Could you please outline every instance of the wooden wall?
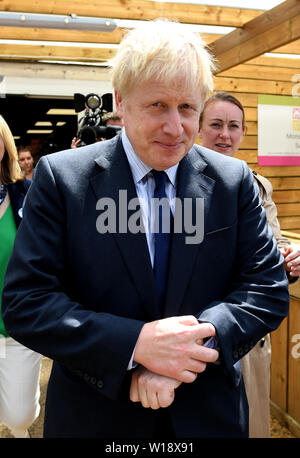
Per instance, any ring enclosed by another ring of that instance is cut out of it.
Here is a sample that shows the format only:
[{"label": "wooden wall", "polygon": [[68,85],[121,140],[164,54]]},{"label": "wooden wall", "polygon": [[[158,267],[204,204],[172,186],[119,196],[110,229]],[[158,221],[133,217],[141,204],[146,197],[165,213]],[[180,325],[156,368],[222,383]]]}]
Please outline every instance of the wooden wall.
[{"label": "wooden wall", "polygon": [[[300,437],[300,399],[299,395],[300,391],[300,330],[299,326],[300,320],[300,282],[299,280],[290,286],[290,309],[289,314],[283,321],[278,329],[271,333],[272,352],[271,373],[271,404],[270,402],[271,413],[279,420],[287,425],[290,430],[296,437]],[[300,247],[300,235],[295,238],[289,233],[292,242]]]},{"label": "wooden wall", "polygon": [[273,198],[277,206],[280,225],[282,230],[300,233],[300,166],[288,166],[274,167],[266,166],[260,168],[257,164],[257,100],[259,94],[291,96],[293,87],[295,92],[295,81],[300,81],[300,59],[287,59],[271,57],[260,57],[218,74],[215,79],[215,90],[225,90],[234,94],[242,103],[245,108],[246,117],[247,133],[242,143],[237,157],[247,161],[250,167],[269,179],[272,183],[274,191]]}]

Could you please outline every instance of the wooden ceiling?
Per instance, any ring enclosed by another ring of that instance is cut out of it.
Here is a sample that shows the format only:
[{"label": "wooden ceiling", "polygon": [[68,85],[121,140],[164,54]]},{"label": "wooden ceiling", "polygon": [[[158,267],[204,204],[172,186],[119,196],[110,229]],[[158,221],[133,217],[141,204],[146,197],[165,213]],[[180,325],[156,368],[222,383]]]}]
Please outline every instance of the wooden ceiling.
[{"label": "wooden ceiling", "polygon": [[[132,20],[147,20],[159,17],[165,17],[178,20],[183,23],[235,27],[234,31],[224,36],[213,34],[201,34],[204,39],[218,59],[218,71],[220,72],[268,52],[283,52],[289,54],[300,54],[300,0],[287,0],[271,10],[265,12],[258,10],[190,4],[173,3],[145,0],[50,0],[44,1],[22,0],[0,0],[0,11],[13,12],[35,13],[85,16]],[[2,61],[14,61],[37,62],[42,60],[93,63],[105,63],[116,53],[116,48],[124,33],[124,28],[118,28],[111,32],[99,32],[19,27],[8,27],[2,26],[0,30],[0,67]],[[18,40],[13,43],[2,42],[5,40]],[[29,40],[27,44],[17,42],[21,40]],[[62,46],[55,46],[53,42],[61,42]],[[75,47],[68,43],[82,43]],[[101,45],[97,47],[91,47],[95,44]]]}]

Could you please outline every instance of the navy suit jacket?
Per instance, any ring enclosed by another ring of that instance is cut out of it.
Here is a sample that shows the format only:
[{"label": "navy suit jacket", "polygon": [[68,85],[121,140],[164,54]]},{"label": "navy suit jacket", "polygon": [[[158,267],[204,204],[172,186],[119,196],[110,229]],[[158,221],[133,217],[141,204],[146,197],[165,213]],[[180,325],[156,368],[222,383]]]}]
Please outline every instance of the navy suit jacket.
[{"label": "navy suit jacket", "polygon": [[145,234],[121,233],[98,234],[96,224],[100,211],[96,209],[97,201],[103,197],[111,198],[118,206],[119,190],[127,190],[128,201],[136,196],[135,186],[119,135],[112,140],[43,157],[38,163],[34,181],[28,193],[23,220],[16,238],[15,247],[7,272],[3,298],[3,316],[8,333],[28,347],[53,359],[53,367],[48,387],[44,433],[46,437],[149,437],[152,433],[154,422],[160,411],[153,411],[129,400],[129,389],[132,372],[126,369],[143,324],[163,317],[192,314],[201,320],[213,323],[216,329],[220,347],[220,364],[209,364],[193,383],[181,385],[176,391],[175,402],[168,408],[177,437],[248,437],[248,408],[239,361],[264,335],[277,328],[288,312],[289,296],[283,261],[267,223],[251,173],[246,163],[196,146],[182,159],[178,169],[177,198],[204,198],[204,239],[199,245],[185,244],[186,233],[174,233],[173,238],[165,310],[159,310],[155,292],[154,279]]}]

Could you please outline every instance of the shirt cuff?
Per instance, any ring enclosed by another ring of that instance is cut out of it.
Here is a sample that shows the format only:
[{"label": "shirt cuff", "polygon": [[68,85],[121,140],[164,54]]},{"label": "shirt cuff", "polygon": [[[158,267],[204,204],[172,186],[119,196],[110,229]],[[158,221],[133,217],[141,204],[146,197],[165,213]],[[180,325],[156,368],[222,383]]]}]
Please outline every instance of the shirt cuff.
[{"label": "shirt cuff", "polygon": [[131,370],[138,366],[138,363],[134,362],[134,358],[136,346],[135,346],[131,357],[127,367],[127,370]]}]

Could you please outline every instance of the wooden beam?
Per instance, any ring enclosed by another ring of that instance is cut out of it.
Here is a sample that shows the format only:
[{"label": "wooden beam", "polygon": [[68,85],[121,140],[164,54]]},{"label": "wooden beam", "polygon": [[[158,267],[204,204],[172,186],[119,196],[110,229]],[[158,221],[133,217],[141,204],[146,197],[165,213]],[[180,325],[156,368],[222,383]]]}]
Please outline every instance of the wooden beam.
[{"label": "wooden beam", "polygon": [[7,45],[0,44],[0,59],[15,60],[28,60],[32,61],[43,60],[59,60],[91,62],[104,62],[112,58],[116,50],[109,48],[74,47],[62,46],[25,45],[13,45],[11,44]]},{"label": "wooden beam", "polygon": [[[100,32],[90,31],[68,30],[50,29],[38,28],[12,27],[6,27],[2,26],[0,29],[0,39],[28,40],[43,41],[73,42],[94,43],[119,44],[126,32],[126,28],[117,28],[111,32]],[[200,33],[202,38],[207,45],[219,38],[223,35],[217,34]]]},{"label": "wooden beam", "polygon": [[245,23],[262,14],[260,10],[224,7],[191,4],[173,3],[166,3],[157,1],[139,0],[101,0],[97,1],[91,0],[51,0],[43,1],[21,0],[2,0],[0,3],[0,10],[16,12],[18,11],[35,13],[56,14],[76,14],[80,16],[105,17],[110,18],[138,20],[148,20],[160,17],[166,17],[172,19],[176,19],[180,22],[198,24],[230,26],[231,27],[242,27]]},{"label": "wooden beam", "polygon": [[210,44],[210,48],[218,61],[218,73],[254,58],[266,52],[270,51],[300,38],[300,0],[288,0],[245,24],[242,29],[233,31],[225,36]]},{"label": "wooden beam", "polygon": [[36,28],[14,27],[7,27],[1,26],[0,31],[0,39],[28,40],[43,41],[71,42],[94,43],[119,44],[125,32],[125,29],[117,28],[111,32],[100,32],[90,31],[68,30],[52,29]]}]

